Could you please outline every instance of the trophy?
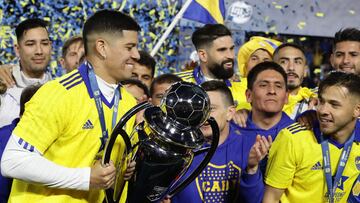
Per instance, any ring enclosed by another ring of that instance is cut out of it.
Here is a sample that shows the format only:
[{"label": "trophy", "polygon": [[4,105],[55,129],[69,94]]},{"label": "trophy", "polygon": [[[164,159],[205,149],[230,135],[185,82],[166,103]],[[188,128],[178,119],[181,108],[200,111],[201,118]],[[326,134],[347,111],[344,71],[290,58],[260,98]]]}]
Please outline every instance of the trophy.
[{"label": "trophy", "polygon": [[[125,183],[123,177],[129,160],[136,160],[135,172],[131,180],[128,181],[127,203],[136,203],[155,202],[161,200],[167,195],[171,197],[189,184],[197,177],[210,161],[217,147],[219,139],[219,128],[214,118],[209,118],[210,110],[210,101],[208,96],[204,90],[199,86],[195,84],[186,82],[177,82],[170,87],[166,92],[161,102],[160,106],[154,106],[146,102],[136,105],[124,115],[114,129],[105,148],[103,159],[103,164],[109,163],[112,148],[118,135],[120,135],[126,146],[124,154],[118,168],[116,181],[114,188],[106,189],[106,200],[109,202],[118,202],[123,191]],[[144,121],[138,124],[129,137],[123,128],[128,120],[138,112],[144,109]],[[192,161],[194,156],[204,151],[208,151],[205,157],[197,168],[184,180],[180,179],[186,172]],[[206,122],[209,123],[212,129],[213,133],[212,141],[210,147],[202,148],[205,143],[205,139],[199,127]],[[138,142],[132,143],[133,138],[138,136]]]}]

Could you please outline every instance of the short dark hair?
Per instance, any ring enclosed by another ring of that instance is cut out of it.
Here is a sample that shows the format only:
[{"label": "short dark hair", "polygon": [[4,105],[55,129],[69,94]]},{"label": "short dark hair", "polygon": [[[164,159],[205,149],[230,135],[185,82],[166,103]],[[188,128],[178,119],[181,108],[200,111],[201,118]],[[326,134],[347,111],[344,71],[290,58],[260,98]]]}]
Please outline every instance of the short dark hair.
[{"label": "short dark hair", "polygon": [[202,48],[209,45],[215,40],[220,37],[227,36],[231,36],[231,32],[227,27],[222,24],[206,24],[206,25],[196,30],[192,35],[192,41],[196,49]]},{"label": "short dark hair", "polygon": [[348,90],[350,94],[354,94],[358,97],[360,97],[360,76],[353,73],[348,73],[341,71],[332,71],[326,78],[320,82],[318,92],[319,96],[321,96],[324,90],[329,87],[332,86],[339,86],[344,87]]},{"label": "short dark hair", "polygon": [[204,90],[208,92],[211,91],[217,91],[221,93],[224,97],[225,100],[224,100],[228,106],[231,106],[235,104],[231,91],[223,81],[213,80],[209,81],[207,81],[201,84],[201,86]]},{"label": "short dark hair", "polygon": [[141,65],[148,67],[150,70],[151,68],[151,76],[154,77],[154,75],[156,63],[155,59],[151,56],[148,52],[144,51],[141,50],[140,52],[139,50],[140,58],[137,62]]},{"label": "short dark hair", "polygon": [[132,84],[130,85],[135,85],[143,90],[145,95],[148,97],[150,97],[149,91],[146,85],[139,80],[135,79],[127,79],[121,82],[122,85]]},{"label": "short dark hair", "polygon": [[83,40],[82,36],[77,35],[75,36],[74,36],[65,41],[65,42],[62,48],[62,57],[65,58],[65,57],[68,52],[69,47],[73,44],[78,42],[82,42],[83,44]]},{"label": "short dark hair", "polygon": [[266,70],[273,70],[281,74],[284,80],[286,89],[287,89],[287,75],[284,69],[278,64],[274,62],[273,62],[268,61],[257,64],[254,68],[252,68],[248,74],[247,79],[247,88],[251,90],[252,90],[254,84],[256,80],[258,75],[262,72]]},{"label": "short dark hair", "polygon": [[15,30],[16,35],[18,43],[23,37],[25,32],[31,29],[38,28],[44,28],[48,33],[47,26],[48,26],[47,22],[41,19],[37,18],[32,18],[25,20],[18,24],[18,25]]},{"label": "short dark hair", "polygon": [[333,41],[333,50],[335,50],[335,45],[340,42],[347,41],[355,41],[360,42],[360,30],[355,28],[348,28],[344,29],[340,29],[337,33],[336,31]]},{"label": "short dark hair", "polygon": [[306,61],[306,58],[305,51],[303,47],[297,44],[293,43],[284,43],[282,44],[276,48],[273,54],[273,59],[275,59],[275,57],[279,52],[282,49],[286,47],[291,47],[297,49],[302,52],[303,55]]},{"label": "short dark hair", "polygon": [[164,74],[160,75],[153,80],[150,86],[150,95],[151,97],[154,93],[154,89],[156,85],[167,83],[171,83],[172,84],[176,82],[182,81],[182,79],[178,76],[174,74],[168,73],[166,74]]},{"label": "short dark hair", "polygon": [[22,116],[25,110],[25,105],[33,96],[39,89],[42,85],[43,84],[37,83],[32,85],[31,85],[24,88],[21,94],[20,101],[20,114],[18,115]]},{"label": "short dark hair", "polygon": [[106,10],[101,10],[95,13],[89,18],[87,20],[84,25],[83,30],[83,38],[84,42],[85,54],[88,54],[88,50],[89,48],[87,44],[89,35],[96,33],[118,33],[122,36],[123,30],[140,31],[141,29],[138,23],[131,17],[119,11],[104,9]]}]

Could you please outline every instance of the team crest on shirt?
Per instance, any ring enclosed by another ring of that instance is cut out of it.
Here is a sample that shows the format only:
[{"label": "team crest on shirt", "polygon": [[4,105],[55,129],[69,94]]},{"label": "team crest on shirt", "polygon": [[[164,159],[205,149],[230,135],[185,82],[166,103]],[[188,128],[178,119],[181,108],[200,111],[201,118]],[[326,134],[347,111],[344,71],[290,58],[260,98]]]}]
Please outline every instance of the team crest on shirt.
[{"label": "team crest on shirt", "polygon": [[236,165],[231,161],[227,163],[229,164],[219,166],[209,163],[208,165],[196,179],[196,185],[200,196],[203,202],[231,202],[233,201],[228,201],[230,196],[230,200],[237,197],[239,182],[240,184],[241,171],[240,167]]},{"label": "team crest on shirt", "polygon": [[357,169],[360,170],[360,156],[357,156],[355,159],[355,164]]}]

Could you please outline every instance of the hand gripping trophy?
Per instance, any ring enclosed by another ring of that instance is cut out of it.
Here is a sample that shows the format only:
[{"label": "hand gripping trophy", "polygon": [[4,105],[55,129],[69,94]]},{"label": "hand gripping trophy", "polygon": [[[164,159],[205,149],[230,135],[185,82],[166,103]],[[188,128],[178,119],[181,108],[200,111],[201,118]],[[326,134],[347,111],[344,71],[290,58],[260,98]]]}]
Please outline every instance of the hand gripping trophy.
[{"label": "hand gripping trophy", "polygon": [[[183,189],[195,179],[207,165],[215,152],[219,139],[219,131],[217,123],[213,118],[209,118],[210,110],[210,101],[208,96],[204,90],[199,86],[195,84],[186,82],[179,82],[174,84],[168,89],[161,102],[160,107],[154,106],[148,103],[143,103],[139,104],[127,112],[121,119],[114,129],[109,139],[104,154],[103,161],[104,165],[110,161],[111,152],[116,139],[119,134],[125,143],[126,147],[123,158],[120,162],[117,173],[115,187],[106,190],[106,198],[108,202],[118,202],[125,184],[123,175],[126,170],[127,163],[130,159],[136,161],[136,169],[133,178],[129,181],[128,186],[127,203],[136,203],[155,202],[163,199],[165,195],[172,196]],[[178,181],[190,165],[194,157],[205,150],[209,151],[199,166],[181,183]],[[134,129],[130,136],[123,129],[127,121],[138,112],[144,109],[144,121],[138,124]],[[205,143],[205,139],[199,127],[207,121],[212,127],[213,135],[211,146],[206,148],[202,148]],[[136,136],[138,140],[135,144],[133,140]]]}]

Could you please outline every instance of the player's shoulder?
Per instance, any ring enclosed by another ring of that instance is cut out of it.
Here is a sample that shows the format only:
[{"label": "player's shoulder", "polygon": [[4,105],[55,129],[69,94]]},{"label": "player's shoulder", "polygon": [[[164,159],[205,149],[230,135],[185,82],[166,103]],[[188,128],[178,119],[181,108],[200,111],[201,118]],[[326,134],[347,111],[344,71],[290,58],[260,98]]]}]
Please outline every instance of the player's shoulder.
[{"label": "player's shoulder", "polygon": [[292,136],[302,136],[300,135],[305,134],[311,132],[311,131],[306,128],[307,127],[301,125],[300,123],[296,122],[294,123],[293,123],[284,128],[283,131]]},{"label": "player's shoulder", "polygon": [[246,91],[247,88],[246,85],[242,84],[244,83],[240,81],[230,81],[231,84],[231,88],[230,89],[238,91]]},{"label": "player's shoulder", "polygon": [[121,89],[120,87],[121,95],[121,100],[124,101],[125,101],[125,105],[131,106],[131,107],[136,105],[137,102],[134,96],[132,95],[127,91],[126,90],[126,89],[122,87]]},{"label": "player's shoulder", "polygon": [[189,80],[193,78],[193,71],[195,70],[186,70],[188,71],[183,71],[178,73],[174,73],[182,79],[185,80]]},{"label": "player's shoulder", "polygon": [[79,86],[80,84],[84,82],[83,78],[80,73],[77,69],[73,71],[58,78],[54,81],[58,87],[68,91],[74,88]]}]

